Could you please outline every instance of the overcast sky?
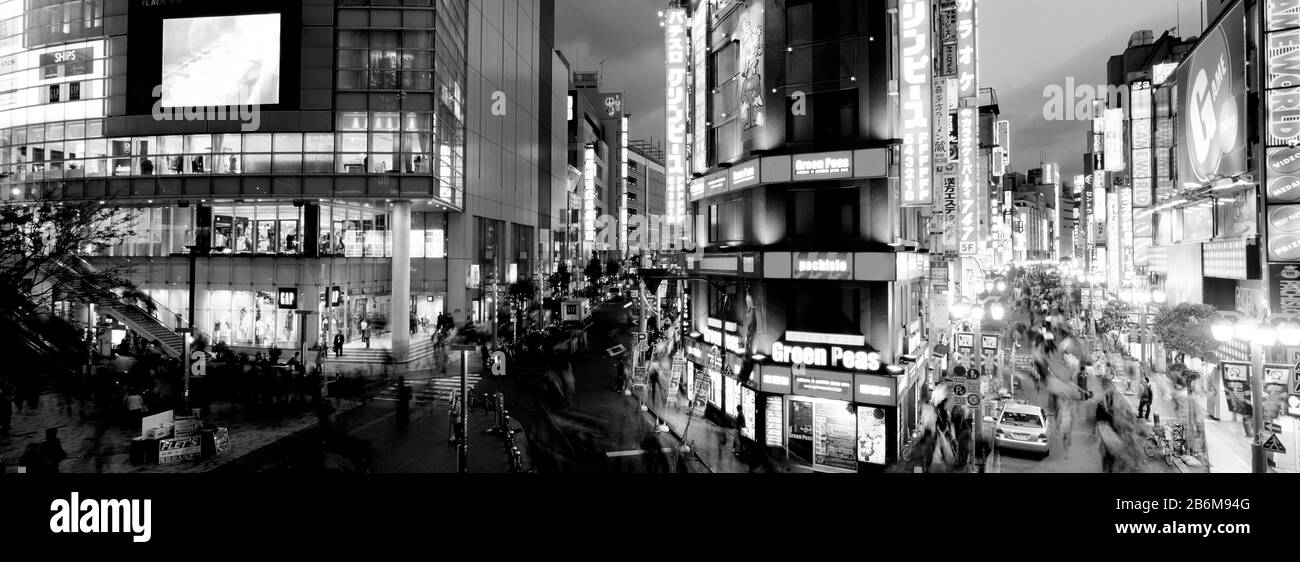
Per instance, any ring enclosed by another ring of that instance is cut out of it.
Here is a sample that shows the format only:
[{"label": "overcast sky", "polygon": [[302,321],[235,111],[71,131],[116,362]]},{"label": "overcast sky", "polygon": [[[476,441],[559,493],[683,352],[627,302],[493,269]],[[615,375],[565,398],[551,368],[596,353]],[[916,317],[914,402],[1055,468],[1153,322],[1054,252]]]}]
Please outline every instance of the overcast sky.
[{"label": "overcast sky", "polygon": [[[981,86],[997,89],[1002,118],[1011,121],[1013,169],[1022,173],[1039,165],[1042,150],[1047,161],[1060,162],[1066,179],[1082,172],[1086,122],[1048,121],[1043,118],[1044,88],[1055,83],[1064,88],[1067,76],[1073,76],[1076,84],[1104,84],[1107,58],[1123,51],[1132,32],[1149,28],[1157,36],[1177,23],[1177,10],[1181,3],[1181,36],[1199,35],[1201,2],[1196,0],[980,0],[979,27]],[[625,93],[625,110],[632,113],[631,138],[663,139],[663,38],[656,14],[668,4],[667,0],[557,0],[557,45],[575,70],[600,70],[603,59],[604,91]]]}]

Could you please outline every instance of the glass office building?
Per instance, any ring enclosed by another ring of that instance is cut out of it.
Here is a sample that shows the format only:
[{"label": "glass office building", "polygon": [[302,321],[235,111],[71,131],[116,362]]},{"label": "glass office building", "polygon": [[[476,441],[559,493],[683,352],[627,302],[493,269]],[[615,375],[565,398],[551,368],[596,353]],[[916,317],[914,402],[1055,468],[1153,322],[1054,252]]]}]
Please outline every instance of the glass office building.
[{"label": "glass office building", "polygon": [[[161,305],[158,317],[169,326],[180,326],[175,316],[188,314],[190,283],[195,287],[195,326],[216,340],[240,346],[292,348],[337,333],[356,339],[363,318],[381,331],[406,332],[423,317],[432,323],[447,301],[450,251],[458,244],[469,248],[482,241],[450,237],[449,221],[467,211],[466,184],[469,0],[238,0],[218,2],[129,2],[125,0],[2,0],[0,12],[0,202],[12,205],[43,198],[99,200],[119,205],[123,220],[133,221],[136,235],[88,259],[104,263],[132,262],[135,280]],[[277,290],[295,289],[297,307],[314,313],[304,325],[276,302]],[[197,275],[189,279],[188,246],[198,246]],[[393,311],[393,294],[410,295],[408,312]]]}]

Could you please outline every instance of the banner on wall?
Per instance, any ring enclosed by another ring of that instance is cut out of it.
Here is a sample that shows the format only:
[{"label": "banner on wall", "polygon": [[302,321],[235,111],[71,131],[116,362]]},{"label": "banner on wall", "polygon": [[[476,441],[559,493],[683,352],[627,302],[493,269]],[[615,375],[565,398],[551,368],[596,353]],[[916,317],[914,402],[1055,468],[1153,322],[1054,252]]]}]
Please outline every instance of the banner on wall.
[{"label": "banner on wall", "polygon": [[1232,176],[1246,171],[1246,130],[1247,116],[1245,86],[1245,21],[1244,2],[1238,2],[1215,26],[1204,33],[1197,45],[1176,72],[1181,138],[1177,144],[1179,181],[1206,184],[1218,178]]}]

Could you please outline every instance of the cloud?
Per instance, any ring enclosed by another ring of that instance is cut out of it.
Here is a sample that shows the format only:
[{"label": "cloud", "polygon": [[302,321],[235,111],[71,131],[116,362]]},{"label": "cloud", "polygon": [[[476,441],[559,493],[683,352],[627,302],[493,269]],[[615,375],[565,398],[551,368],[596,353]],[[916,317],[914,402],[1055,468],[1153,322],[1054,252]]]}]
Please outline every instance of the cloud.
[{"label": "cloud", "polygon": [[603,70],[602,92],[624,92],[624,110],[632,115],[629,125],[631,139],[655,139],[661,142],[664,135],[664,36],[658,22],[657,12],[665,8],[668,2],[661,0],[557,0],[556,31],[556,46],[570,63],[573,70]]}]

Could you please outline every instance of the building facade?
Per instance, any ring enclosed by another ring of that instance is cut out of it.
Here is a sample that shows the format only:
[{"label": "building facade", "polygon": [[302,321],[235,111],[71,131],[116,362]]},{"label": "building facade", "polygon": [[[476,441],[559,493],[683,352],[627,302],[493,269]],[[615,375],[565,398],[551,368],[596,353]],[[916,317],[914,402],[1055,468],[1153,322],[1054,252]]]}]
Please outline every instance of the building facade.
[{"label": "building facade", "polygon": [[[397,360],[409,358],[412,334],[445,310],[461,321],[477,309],[473,265],[529,271],[535,261],[539,172],[537,115],[562,113],[562,106],[547,108],[535,85],[550,81],[551,53],[540,46],[553,35],[553,4],[548,1],[408,0],[404,2],[326,1],[142,2],[95,0],[81,2],[1,2],[0,164],[6,204],[40,197],[113,201],[134,224],[137,235],[89,259],[94,263],[135,263],[134,279],[160,306],[159,319],[170,328],[189,318],[191,286],[195,331],[232,346],[297,348],[341,335],[359,338],[363,319],[375,335],[388,333]],[[191,245],[197,255],[193,279],[187,269]],[[491,111],[498,98],[507,106],[500,116]],[[507,51],[512,65],[499,65]]]},{"label": "building facade", "polygon": [[[925,370],[914,358],[928,355],[923,337],[923,276],[929,272],[926,256],[917,252],[929,238],[922,216],[929,208],[899,206],[899,103],[890,86],[897,79],[898,15],[886,2],[737,2],[691,1],[689,83],[692,88],[690,165],[694,174],[687,195],[696,249],[687,259],[691,277],[689,327],[701,336],[688,350],[688,380],[706,379],[710,415],[728,419],[745,416],[746,439],[788,450],[792,457],[823,471],[871,471],[895,456],[906,428],[914,426]],[[817,64],[829,56],[841,64]]]}]

